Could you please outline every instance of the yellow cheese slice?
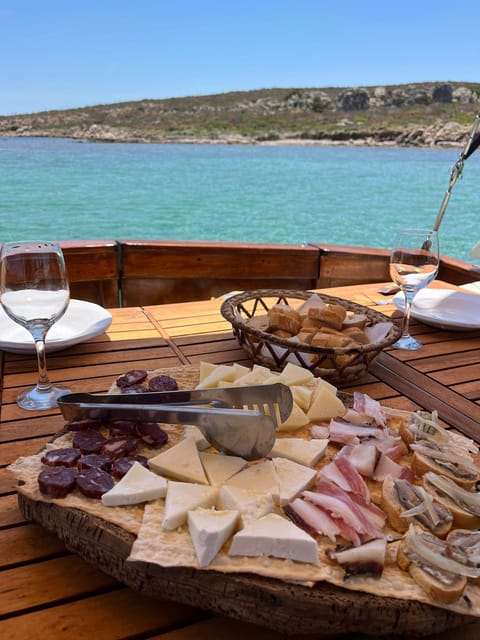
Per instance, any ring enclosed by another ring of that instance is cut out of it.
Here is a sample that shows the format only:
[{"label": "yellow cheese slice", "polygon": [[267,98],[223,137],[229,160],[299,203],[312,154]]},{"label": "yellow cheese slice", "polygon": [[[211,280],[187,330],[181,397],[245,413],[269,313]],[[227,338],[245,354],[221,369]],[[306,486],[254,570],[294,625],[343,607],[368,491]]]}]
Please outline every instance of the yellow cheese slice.
[{"label": "yellow cheese slice", "polygon": [[271,372],[268,368],[261,365],[255,364],[250,372],[239,378],[235,381],[236,385],[241,386],[247,385],[251,385],[264,384],[266,379],[271,378]]},{"label": "yellow cheese slice", "polygon": [[173,479],[188,482],[203,484],[207,485],[208,481],[202,465],[196,443],[194,437],[188,437],[172,447],[162,452],[148,461],[149,467],[155,472]]},{"label": "yellow cheese slice", "polygon": [[303,427],[309,424],[310,420],[302,409],[294,402],[292,408],[291,412],[287,419],[278,426],[278,431],[281,432],[290,431],[294,431]]},{"label": "yellow cheese slice", "polygon": [[314,377],[311,371],[298,365],[288,362],[281,373],[280,377],[280,381],[290,386],[293,385],[300,385],[307,384],[313,381]]},{"label": "yellow cheese slice", "polygon": [[329,421],[330,419],[343,416],[346,412],[346,408],[341,400],[325,385],[319,385],[315,390],[312,396],[312,401],[307,413],[310,422],[316,422]]},{"label": "yellow cheese slice", "polygon": [[313,391],[312,387],[307,386],[303,385],[291,385],[290,388],[294,401],[303,411],[307,411],[310,405]]},{"label": "yellow cheese slice", "polygon": [[239,456],[232,456],[220,454],[204,452],[199,452],[200,459],[209,482],[213,486],[220,486],[227,480],[246,467],[248,462]]},{"label": "yellow cheese slice", "polygon": [[277,438],[270,454],[271,458],[278,457],[283,457],[305,466],[313,467],[324,455],[328,444],[328,440],[318,439],[306,440],[302,438]]},{"label": "yellow cheese slice", "polygon": [[197,387],[198,388],[214,388],[219,386],[219,382],[223,380],[228,382],[232,382],[235,376],[235,372],[232,366],[228,365],[218,365],[205,377]]}]

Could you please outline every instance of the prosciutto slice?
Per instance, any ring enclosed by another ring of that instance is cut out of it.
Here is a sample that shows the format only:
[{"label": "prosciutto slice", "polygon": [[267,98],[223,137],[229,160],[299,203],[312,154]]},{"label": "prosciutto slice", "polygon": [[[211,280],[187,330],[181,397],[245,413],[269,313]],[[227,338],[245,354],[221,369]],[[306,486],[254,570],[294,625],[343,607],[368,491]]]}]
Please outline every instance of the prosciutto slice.
[{"label": "prosciutto slice", "polygon": [[369,417],[372,418],[377,426],[386,427],[386,417],[379,402],[373,399],[369,396],[360,392],[354,391],[354,400],[353,407],[354,411]]}]

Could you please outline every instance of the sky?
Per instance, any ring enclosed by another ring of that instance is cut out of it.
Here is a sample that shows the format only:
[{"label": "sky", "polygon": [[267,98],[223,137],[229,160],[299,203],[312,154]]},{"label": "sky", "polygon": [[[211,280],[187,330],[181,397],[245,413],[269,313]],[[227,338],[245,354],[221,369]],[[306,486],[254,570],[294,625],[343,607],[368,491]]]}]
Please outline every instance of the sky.
[{"label": "sky", "polygon": [[7,115],[87,106],[135,100],[188,96],[277,87],[281,88],[369,86],[434,81],[480,82],[480,4],[479,0],[157,0],[0,0],[0,115]]}]

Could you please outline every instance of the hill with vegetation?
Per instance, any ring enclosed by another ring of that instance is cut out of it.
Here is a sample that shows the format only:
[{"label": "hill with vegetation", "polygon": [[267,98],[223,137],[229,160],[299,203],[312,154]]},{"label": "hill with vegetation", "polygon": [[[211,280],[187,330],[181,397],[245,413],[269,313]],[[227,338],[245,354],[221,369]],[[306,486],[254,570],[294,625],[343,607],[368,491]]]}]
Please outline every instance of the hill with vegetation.
[{"label": "hill with vegetation", "polygon": [[269,89],[156,100],[152,99],[72,109],[0,117],[0,136],[34,136],[65,137],[82,140],[122,142],[194,143],[301,143],[436,146],[457,146],[462,144],[480,107],[480,84],[450,82],[432,83],[387,86],[334,88]]}]

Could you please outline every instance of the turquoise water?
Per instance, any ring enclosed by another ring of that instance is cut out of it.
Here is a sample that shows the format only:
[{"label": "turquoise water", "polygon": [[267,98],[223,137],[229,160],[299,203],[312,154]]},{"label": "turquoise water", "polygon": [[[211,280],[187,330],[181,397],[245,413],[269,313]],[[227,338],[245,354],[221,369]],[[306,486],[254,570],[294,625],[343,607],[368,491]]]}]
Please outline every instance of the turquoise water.
[{"label": "turquoise water", "polygon": [[[389,248],[396,228],[412,225],[433,225],[459,150],[447,150],[304,146],[162,145],[87,143],[58,139],[0,138],[0,241],[36,239],[179,239],[293,243],[315,242]],[[441,229],[441,252],[470,262],[470,251],[480,237],[480,152],[465,162],[464,176],[455,187]]]}]

